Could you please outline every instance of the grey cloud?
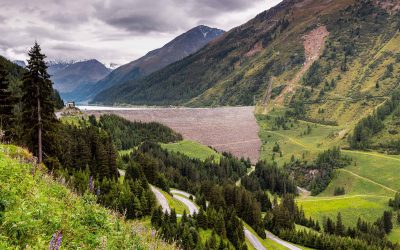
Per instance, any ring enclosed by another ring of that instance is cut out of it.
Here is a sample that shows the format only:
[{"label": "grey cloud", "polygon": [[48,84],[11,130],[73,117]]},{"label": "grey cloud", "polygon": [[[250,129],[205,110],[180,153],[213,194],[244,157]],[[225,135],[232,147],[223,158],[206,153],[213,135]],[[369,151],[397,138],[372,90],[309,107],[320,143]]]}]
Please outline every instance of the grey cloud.
[{"label": "grey cloud", "polygon": [[[154,49],[183,32],[199,24],[203,24],[224,29],[230,28],[244,21],[240,18],[241,12],[258,5],[266,0],[0,0],[0,54],[11,56],[23,57],[36,39],[41,44],[43,49],[50,58],[68,58],[72,59],[85,58],[93,58],[110,60],[119,62],[134,58],[144,54],[149,50]],[[224,27],[218,26],[226,24],[228,19],[230,27]],[[232,18],[232,13],[237,13],[238,19]]]},{"label": "grey cloud", "polygon": [[122,0],[118,1],[110,1],[99,3],[95,5],[95,17],[110,25],[136,33],[165,32],[172,32],[178,30],[191,28],[194,24],[198,24],[200,20],[214,19],[214,17],[223,15],[227,12],[238,11],[243,11],[262,1],[258,0],[247,1],[243,0],[164,0],[161,4],[159,0]]}]

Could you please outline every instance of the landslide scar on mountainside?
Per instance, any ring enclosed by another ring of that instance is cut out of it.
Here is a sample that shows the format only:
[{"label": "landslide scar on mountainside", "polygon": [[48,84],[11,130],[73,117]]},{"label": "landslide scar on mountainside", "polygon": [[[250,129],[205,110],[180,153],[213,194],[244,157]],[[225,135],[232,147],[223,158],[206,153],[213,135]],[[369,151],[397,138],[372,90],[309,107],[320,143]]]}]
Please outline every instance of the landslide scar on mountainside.
[{"label": "landslide scar on mountainside", "polygon": [[296,87],[300,86],[299,82],[303,76],[315,61],[319,59],[325,47],[325,42],[328,36],[329,36],[329,32],[325,26],[321,26],[314,29],[306,34],[302,37],[303,41],[303,44],[305,52],[305,62],[300,70],[291,81],[287,84],[287,86],[282,92],[276,99],[276,104],[280,105],[284,105],[285,96],[290,93],[294,92]]}]

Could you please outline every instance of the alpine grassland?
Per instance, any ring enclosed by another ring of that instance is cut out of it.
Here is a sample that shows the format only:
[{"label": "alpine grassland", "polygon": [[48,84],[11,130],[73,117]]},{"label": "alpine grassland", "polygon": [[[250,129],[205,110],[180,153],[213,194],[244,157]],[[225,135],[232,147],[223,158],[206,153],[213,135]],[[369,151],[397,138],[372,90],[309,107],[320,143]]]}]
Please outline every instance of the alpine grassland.
[{"label": "alpine grassland", "polygon": [[182,141],[174,143],[162,144],[161,143],[161,147],[169,151],[181,153],[187,156],[192,158],[196,158],[203,161],[207,160],[207,159],[219,162],[221,155],[217,152],[211,148],[194,141],[184,140]]},{"label": "alpine grassland", "polygon": [[131,220],[127,221],[120,215],[97,204],[95,195],[90,194],[78,195],[65,186],[62,179],[54,180],[53,176],[49,174],[45,166],[36,164],[35,159],[28,151],[19,147],[10,145],[0,145],[0,249],[49,249],[53,235],[61,234],[62,238],[60,243],[61,249],[119,249],[123,248],[146,249],[156,247],[162,249],[174,249],[174,247],[163,242],[154,237],[151,229],[137,221]]},{"label": "alpine grassland", "polygon": [[[382,216],[384,211],[394,211],[387,203],[400,189],[397,173],[400,166],[400,157],[396,155],[390,155],[372,151],[341,149],[342,154],[352,160],[345,168],[334,169],[331,181],[325,189],[314,197],[309,194],[301,194],[297,199],[297,203],[305,210],[305,215],[317,219],[322,225],[327,217],[335,218],[340,211],[345,226],[355,226],[359,218],[372,223]],[[332,147],[337,146],[348,148],[348,144],[345,136],[351,131],[350,127],[325,125],[294,119],[285,115],[286,111],[282,108],[272,110],[266,115],[258,115],[257,119],[260,126],[260,137],[262,141],[261,154],[262,159],[269,161],[274,161],[281,167],[293,161],[311,161],[316,158],[318,154]],[[394,227],[388,238],[395,242],[400,241],[398,237],[400,228],[398,224],[394,222]],[[344,194],[340,195],[334,193],[339,188],[344,188]],[[393,221],[396,221],[396,213],[393,212]]]}]

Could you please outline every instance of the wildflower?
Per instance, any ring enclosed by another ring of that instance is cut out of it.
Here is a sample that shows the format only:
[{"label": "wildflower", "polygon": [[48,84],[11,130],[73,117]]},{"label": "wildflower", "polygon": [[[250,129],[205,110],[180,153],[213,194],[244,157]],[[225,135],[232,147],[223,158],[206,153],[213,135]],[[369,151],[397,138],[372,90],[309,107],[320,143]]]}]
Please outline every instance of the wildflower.
[{"label": "wildflower", "polygon": [[59,249],[61,245],[62,238],[62,234],[60,231],[59,233],[56,244],[55,250],[59,250]]},{"label": "wildflower", "polygon": [[50,250],[59,250],[61,245],[62,238],[62,234],[61,231],[57,231],[55,234],[54,233],[50,242],[49,249]]}]

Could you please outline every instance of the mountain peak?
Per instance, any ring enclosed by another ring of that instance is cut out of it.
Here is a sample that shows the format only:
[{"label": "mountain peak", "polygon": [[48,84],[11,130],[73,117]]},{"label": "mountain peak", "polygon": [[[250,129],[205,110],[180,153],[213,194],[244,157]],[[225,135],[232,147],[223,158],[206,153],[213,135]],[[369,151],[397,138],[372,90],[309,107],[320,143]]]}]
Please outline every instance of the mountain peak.
[{"label": "mountain peak", "polygon": [[197,30],[201,32],[204,38],[205,38],[209,35],[212,35],[210,36],[214,37],[218,36],[224,33],[226,31],[220,30],[222,29],[212,28],[204,25],[200,25],[196,27],[189,31],[188,32],[194,31],[198,31]]},{"label": "mountain peak", "polygon": [[91,92],[96,94],[108,88],[119,85],[127,81],[130,81],[150,74],[168,65],[178,61],[190,55],[195,53],[205,46],[210,42],[225,33],[225,31],[203,25],[199,25],[185,32],[163,46],[163,47],[149,52],[144,56],[125,65],[123,65],[116,69],[107,77],[96,84],[96,88]]}]

